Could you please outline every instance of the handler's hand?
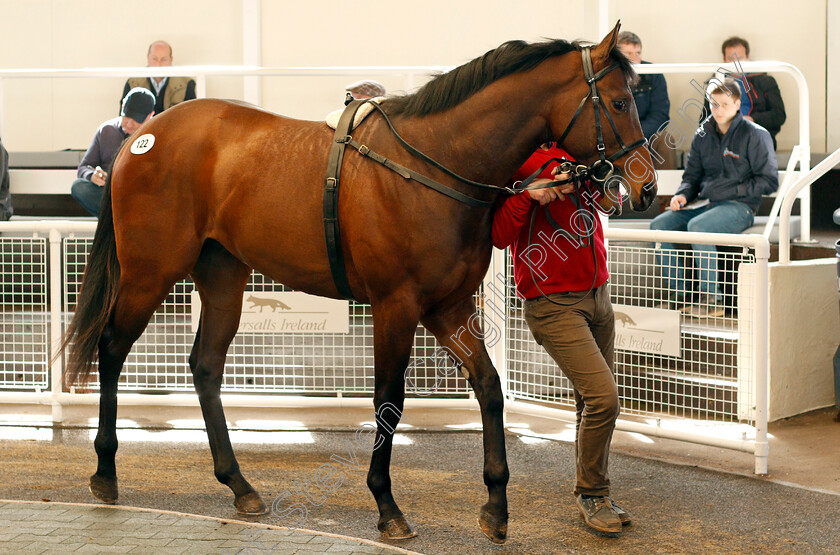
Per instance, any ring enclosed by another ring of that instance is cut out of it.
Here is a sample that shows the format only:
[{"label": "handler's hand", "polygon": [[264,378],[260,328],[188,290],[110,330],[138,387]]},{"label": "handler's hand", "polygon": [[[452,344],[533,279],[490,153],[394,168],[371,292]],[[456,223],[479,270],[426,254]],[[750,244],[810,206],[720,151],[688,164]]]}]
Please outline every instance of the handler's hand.
[{"label": "handler's hand", "polygon": [[[540,205],[544,205],[556,199],[565,200],[565,194],[571,193],[574,189],[573,183],[566,183],[558,186],[536,189],[529,189],[528,192],[532,199],[537,201]],[[542,178],[534,181],[533,184],[544,185],[555,181],[568,179],[569,175],[568,173],[555,174],[553,180]]]},{"label": "handler's hand", "polygon": [[91,177],[91,181],[96,185],[101,187],[105,185],[106,177],[107,179],[107,174],[101,167],[97,166],[94,170],[94,172]]},{"label": "handler's hand", "polygon": [[678,211],[687,203],[686,197],[682,195],[676,195],[671,198],[670,205],[671,210]]}]

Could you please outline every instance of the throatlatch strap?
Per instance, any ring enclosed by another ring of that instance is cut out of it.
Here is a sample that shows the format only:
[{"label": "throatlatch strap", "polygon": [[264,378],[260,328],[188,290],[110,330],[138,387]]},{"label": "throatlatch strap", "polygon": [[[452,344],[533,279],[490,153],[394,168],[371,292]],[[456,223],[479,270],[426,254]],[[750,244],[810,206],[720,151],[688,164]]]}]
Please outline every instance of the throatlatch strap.
[{"label": "throatlatch strap", "polygon": [[346,299],[354,299],[347,277],[341,242],[338,215],[339,188],[341,168],[345,146],[350,139],[349,132],[356,112],[364,101],[353,101],[346,106],[336,127],[334,138],[329,154],[325,183],[323,207],[323,212],[327,250],[331,273],[339,294]]}]

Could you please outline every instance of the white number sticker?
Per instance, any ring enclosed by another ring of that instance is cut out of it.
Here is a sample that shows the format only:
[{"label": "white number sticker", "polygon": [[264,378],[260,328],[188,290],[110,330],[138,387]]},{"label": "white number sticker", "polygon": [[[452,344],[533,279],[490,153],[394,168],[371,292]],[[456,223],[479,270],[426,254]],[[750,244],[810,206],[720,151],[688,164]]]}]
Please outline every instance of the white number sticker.
[{"label": "white number sticker", "polygon": [[129,151],[133,154],[143,154],[149,151],[153,146],[155,142],[155,137],[151,134],[144,134],[137,138],[132,144]]}]

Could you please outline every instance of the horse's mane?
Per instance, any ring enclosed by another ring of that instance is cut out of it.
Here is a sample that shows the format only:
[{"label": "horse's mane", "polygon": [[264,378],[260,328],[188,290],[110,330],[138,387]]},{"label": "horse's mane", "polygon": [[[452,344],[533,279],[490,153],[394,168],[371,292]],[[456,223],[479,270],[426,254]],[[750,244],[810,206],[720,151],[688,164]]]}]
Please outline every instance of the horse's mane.
[{"label": "horse's mane", "polygon": [[[532,69],[547,59],[574,51],[580,51],[587,43],[559,39],[533,43],[529,43],[519,40],[509,41],[477,58],[450,71],[434,78],[412,94],[387,98],[380,104],[389,115],[420,116],[440,112],[459,104],[475,93],[497,80],[512,74]],[[611,57],[630,81],[634,80],[636,76],[631,63],[616,47],[611,50]]]}]

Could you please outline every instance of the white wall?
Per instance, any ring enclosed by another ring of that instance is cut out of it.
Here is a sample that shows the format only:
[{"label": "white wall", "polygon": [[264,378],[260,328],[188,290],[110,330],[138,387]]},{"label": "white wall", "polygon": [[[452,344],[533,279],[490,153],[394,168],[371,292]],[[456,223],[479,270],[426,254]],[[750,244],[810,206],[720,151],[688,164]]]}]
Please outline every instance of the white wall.
[{"label": "white wall", "polygon": [[840,340],[840,309],[838,303],[836,259],[797,261],[788,265],[770,264],[769,371],[769,421],[777,420],[834,404],[833,356]]},{"label": "white wall", "polygon": [[[538,40],[543,37],[600,39],[584,33],[592,28],[594,0],[483,0],[431,0],[412,4],[382,0],[302,2],[261,0],[261,63],[266,66],[354,65],[458,65],[510,39]],[[7,68],[64,68],[145,65],[145,51],[150,42],[163,37],[174,46],[175,64],[240,64],[243,56],[243,0],[172,1],[146,0],[141,4],[111,0],[0,0],[0,66]],[[800,66],[810,84],[812,105],[812,151],[825,149],[826,0],[803,0],[793,10],[787,0],[745,0],[732,6],[732,15],[708,14],[708,3],[692,0],[677,2],[666,0],[610,0],[609,22],[621,18],[624,29],[636,31],[643,39],[645,57],[652,61],[719,61],[719,42],[735,32],[751,40],[755,59],[777,58]],[[86,148],[97,125],[115,114],[124,79],[7,80],[3,91],[5,144],[11,151]],[[292,116],[318,119],[340,104],[347,78],[263,79],[260,91],[265,108]],[[779,137],[780,150],[790,150],[797,136],[796,97],[791,79],[780,75],[778,80],[789,109],[789,118]],[[242,78],[220,77],[208,79],[207,96],[242,98]],[[668,77],[673,107],[696,94],[685,74]],[[402,78],[382,78],[391,92],[405,88]]]},{"label": "white wall", "polygon": [[[544,37],[578,38],[583,26],[583,0],[534,1],[427,0],[411,4],[386,0],[370,0],[363,3],[347,2],[331,2],[328,16],[304,2],[262,2],[263,66],[281,66],[460,65],[511,39],[538,40]],[[288,79],[266,78],[262,90],[264,107],[297,117],[319,119],[341,104],[348,78]],[[403,78],[378,78],[390,93],[404,90]]]},{"label": "white wall", "polygon": [[[145,66],[147,46],[155,40],[166,39],[173,47],[175,64],[240,64],[242,56],[241,2],[237,0],[197,2],[145,0],[141,3],[109,0],[0,0],[0,65],[4,68],[59,68]],[[37,151],[87,147],[99,123],[117,115],[125,78],[120,78],[98,79],[4,80],[4,145],[11,151]],[[241,96],[241,83],[233,83],[216,80],[207,92],[215,96]]]}]

